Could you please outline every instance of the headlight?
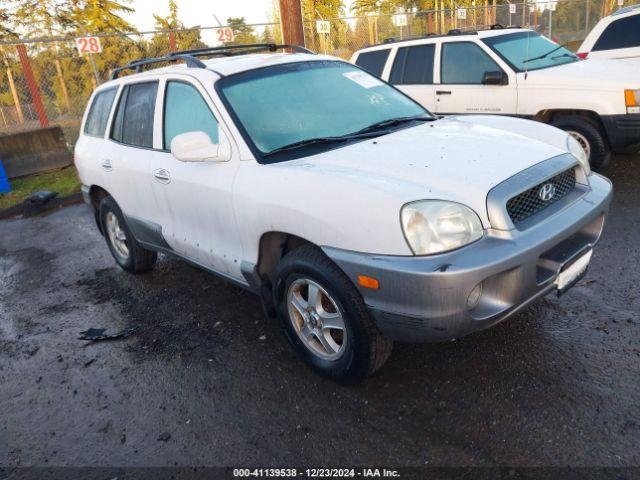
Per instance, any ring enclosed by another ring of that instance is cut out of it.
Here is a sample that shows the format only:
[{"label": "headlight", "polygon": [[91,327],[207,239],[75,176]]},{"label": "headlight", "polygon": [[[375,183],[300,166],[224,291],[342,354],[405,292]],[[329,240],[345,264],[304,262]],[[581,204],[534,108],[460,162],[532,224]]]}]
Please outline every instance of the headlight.
[{"label": "headlight", "polygon": [[405,204],[401,211],[401,221],[405,237],[411,249],[415,255],[429,255],[444,252],[458,248],[480,239],[483,235],[483,230],[480,220],[475,212],[466,206],[457,203],[437,200],[423,200]]},{"label": "headlight", "polygon": [[625,90],[624,95],[625,93],[625,104],[627,108],[627,113],[629,114],[636,113],[640,113],[640,89],[635,90]]},{"label": "headlight", "polygon": [[572,136],[568,134],[567,139],[567,149],[571,155],[573,155],[580,163],[585,171],[585,173],[588,177],[591,171],[589,161],[585,151],[577,140]]}]

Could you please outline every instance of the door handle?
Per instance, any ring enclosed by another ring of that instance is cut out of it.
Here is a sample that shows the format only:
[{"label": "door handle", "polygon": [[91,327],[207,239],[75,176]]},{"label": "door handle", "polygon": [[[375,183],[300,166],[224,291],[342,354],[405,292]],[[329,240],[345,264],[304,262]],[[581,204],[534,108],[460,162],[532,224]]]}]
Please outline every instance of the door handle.
[{"label": "door handle", "polygon": [[452,93],[451,91],[439,90],[437,90],[436,93],[436,95],[451,95]]},{"label": "door handle", "polygon": [[112,161],[109,159],[103,159],[101,163],[102,168],[106,171],[111,171],[113,170]]},{"label": "door handle", "polygon": [[154,176],[160,183],[164,183],[166,184],[170,183],[170,176],[169,172],[165,169],[158,169],[154,171]]}]

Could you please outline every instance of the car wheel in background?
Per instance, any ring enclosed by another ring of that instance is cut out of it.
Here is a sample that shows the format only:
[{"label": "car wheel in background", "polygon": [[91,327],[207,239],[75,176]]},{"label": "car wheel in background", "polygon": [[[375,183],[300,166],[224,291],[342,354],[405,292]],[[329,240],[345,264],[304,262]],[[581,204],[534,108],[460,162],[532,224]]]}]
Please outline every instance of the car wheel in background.
[{"label": "car wheel in background", "polygon": [[360,294],[348,277],[317,246],[305,245],[290,252],[280,261],[274,273],[274,303],[283,322],[286,334],[297,352],[312,368],[322,375],[338,380],[357,381],[381,368],[391,354],[392,342],[381,335],[372,319]]},{"label": "car wheel in background", "polygon": [[107,196],[100,202],[99,211],[99,217],[101,224],[103,233],[112,255],[121,268],[130,273],[139,273],[152,269],[157,259],[157,253],[142,248],[133,236],[126,223],[123,215],[119,207],[112,197]]},{"label": "car wheel in background", "polygon": [[610,160],[611,153],[609,150],[603,135],[597,125],[588,118],[574,115],[575,116],[561,116],[553,119],[552,124],[573,136],[584,149],[592,169],[596,171],[601,171],[606,168]]}]

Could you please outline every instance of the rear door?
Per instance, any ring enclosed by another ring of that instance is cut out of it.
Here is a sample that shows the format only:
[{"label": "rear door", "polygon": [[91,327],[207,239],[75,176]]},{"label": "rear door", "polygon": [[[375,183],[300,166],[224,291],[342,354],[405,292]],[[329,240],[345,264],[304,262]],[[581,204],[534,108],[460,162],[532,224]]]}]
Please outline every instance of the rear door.
[{"label": "rear door", "polygon": [[588,58],[617,58],[640,57],[640,13],[615,20],[608,25],[596,41]]},{"label": "rear door", "polygon": [[[495,58],[491,53],[478,43],[471,41],[459,40],[461,41],[442,41],[441,46],[439,68],[439,84],[435,89],[436,106],[435,111],[440,114],[515,114],[517,110],[517,86],[515,74],[499,59]],[[503,72],[506,84],[494,85],[488,85],[483,83],[486,72]]]},{"label": "rear door", "polygon": [[100,165],[105,173],[106,185],[105,187],[114,198],[126,216],[136,219],[147,219],[151,216],[155,203],[148,176],[148,167],[156,151],[154,147],[154,120],[157,98],[158,80],[144,80],[125,84],[120,89],[117,106],[114,113],[109,136],[101,153]]},{"label": "rear door", "polygon": [[431,111],[435,111],[435,101],[434,66],[436,55],[436,43],[428,43],[412,46],[398,47],[393,61],[389,75],[389,82],[411,97],[423,106]]}]

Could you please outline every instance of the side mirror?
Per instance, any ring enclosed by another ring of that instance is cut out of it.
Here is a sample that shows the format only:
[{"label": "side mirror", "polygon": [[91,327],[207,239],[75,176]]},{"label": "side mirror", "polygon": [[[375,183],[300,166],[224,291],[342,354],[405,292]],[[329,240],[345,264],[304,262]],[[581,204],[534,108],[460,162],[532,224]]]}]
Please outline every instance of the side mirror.
[{"label": "side mirror", "polygon": [[171,152],[174,157],[180,161],[187,162],[203,162],[207,161],[220,162],[228,161],[231,157],[231,152],[228,142],[214,144],[206,133],[202,131],[194,131],[181,134],[174,137],[171,142]]},{"label": "side mirror", "polygon": [[508,85],[508,76],[502,71],[489,71],[484,73],[482,84],[487,85]]}]

